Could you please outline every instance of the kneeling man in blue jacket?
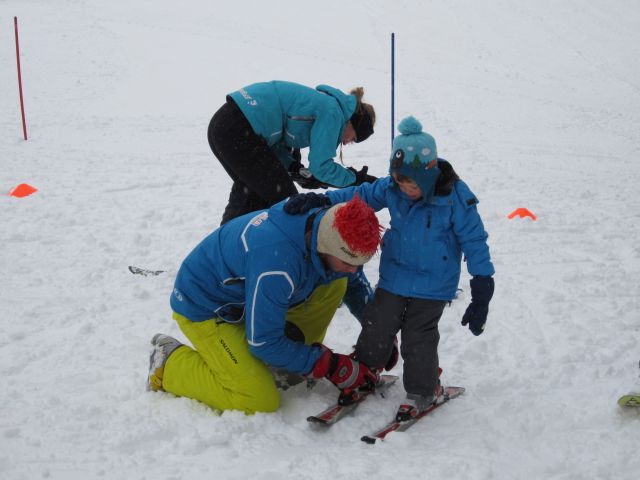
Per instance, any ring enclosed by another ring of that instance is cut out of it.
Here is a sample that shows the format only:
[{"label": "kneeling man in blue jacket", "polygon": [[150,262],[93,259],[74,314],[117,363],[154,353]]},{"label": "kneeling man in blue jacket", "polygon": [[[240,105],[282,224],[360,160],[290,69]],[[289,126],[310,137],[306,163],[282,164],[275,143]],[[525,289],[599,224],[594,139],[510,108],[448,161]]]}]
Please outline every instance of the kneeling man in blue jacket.
[{"label": "kneeling man in blue jacket", "polygon": [[375,381],[375,373],[348,355],[334,353],[322,344],[328,325],[343,300],[354,316],[359,317],[372,291],[361,268],[377,251],[380,240],[380,226],[373,210],[356,197],[351,201],[322,209],[312,209],[304,215],[289,215],[283,211],[283,204],[236,218],[211,233],[187,257],[179,270],[171,297],[172,316],[193,346],[188,346],[169,336],[157,333],[153,338],[147,389],[155,391],[162,390],[198,400],[218,410],[236,409],[249,413],[276,411],[281,399],[271,370],[277,369],[314,378],[326,377],[345,394]]}]

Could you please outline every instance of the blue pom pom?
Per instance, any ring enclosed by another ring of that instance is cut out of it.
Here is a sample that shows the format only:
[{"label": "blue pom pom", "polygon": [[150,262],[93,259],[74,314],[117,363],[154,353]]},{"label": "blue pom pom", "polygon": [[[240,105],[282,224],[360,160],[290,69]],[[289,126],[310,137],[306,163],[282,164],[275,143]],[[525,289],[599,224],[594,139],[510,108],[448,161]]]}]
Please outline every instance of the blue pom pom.
[{"label": "blue pom pom", "polygon": [[420,122],[415,118],[412,115],[403,119],[398,126],[399,132],[404,135],[422,133],[422,126]]}]

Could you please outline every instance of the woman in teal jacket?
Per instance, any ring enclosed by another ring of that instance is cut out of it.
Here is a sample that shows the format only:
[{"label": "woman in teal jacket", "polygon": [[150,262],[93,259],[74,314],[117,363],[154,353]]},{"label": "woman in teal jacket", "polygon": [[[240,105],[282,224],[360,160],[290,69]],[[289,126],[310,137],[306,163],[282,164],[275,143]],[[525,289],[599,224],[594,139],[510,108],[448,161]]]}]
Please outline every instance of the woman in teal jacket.
[{"label": "woman in teal jacket", "polygon": [[[327,85],[320,85],[315,89],[286,81],[272,81],[252,84],[229,94],[225,103],[214,115],[208,128],[208,139],[211,149],[234,182],[221,224],[251,211],[267,208],[297,192],[293,179],[304,188],[317,188],[331,186],[340,188],[374,181],[375,177],[368,175],[366,165],[360,171],[344,167],[333,161],[338,146],[365,140],[373,133],[375,114],[373,107],[361,101],[364,91],[360,87],[348,94]],[[302,168],[299,149],[308,147],[309,168]]]}]

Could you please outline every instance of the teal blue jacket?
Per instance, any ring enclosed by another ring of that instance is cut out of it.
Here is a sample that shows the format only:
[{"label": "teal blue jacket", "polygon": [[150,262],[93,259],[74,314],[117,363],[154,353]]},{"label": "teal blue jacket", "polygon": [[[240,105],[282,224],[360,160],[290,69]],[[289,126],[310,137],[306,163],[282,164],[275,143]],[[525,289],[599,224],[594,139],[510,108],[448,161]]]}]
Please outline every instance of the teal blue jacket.
[{"label": "teal blue jacket", "polygon": [[350,200],[356,194],[377,211],[387,207],[390,215],[390,225],[382,239],[378,287],[400,296],[449,301],[454,299],[461,273],[462,255],[466,257],[466,269],[473,276],[493,276],[495,272],[487,242],[488,237],[477,209],[478,200],[465,183],[460,180],[453,182],[451,191],[444,195],[435,195],[428,201],[413,201],[395,185],[390,176],[356,187],[329,191],[327,194],[333,204]]},{"label": "teal blue jacket", "polygon": [[355,173],[333,161],[345,127],[356,109],[356,97],[326,85],[320,85],[315,89],[295,83],[282,81],[271,81],[248,85],[228,95],[238,106],[251,125],[255,133],[262,136],[286,168],[293,160],[290,153],[292,148],[309,148],[308,160],[311,173],[320,181],[341,188],[355,183]]}]

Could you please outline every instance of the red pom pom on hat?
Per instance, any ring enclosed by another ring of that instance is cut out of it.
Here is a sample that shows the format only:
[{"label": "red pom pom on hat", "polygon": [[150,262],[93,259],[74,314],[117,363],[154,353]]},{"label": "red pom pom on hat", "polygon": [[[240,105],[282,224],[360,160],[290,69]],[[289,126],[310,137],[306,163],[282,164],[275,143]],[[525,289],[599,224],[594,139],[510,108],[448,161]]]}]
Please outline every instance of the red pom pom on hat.
[{"label": "red pom pom on hat", "polygon": [[336,229],[344,241],[352,251],[366,255],[373,256],[377,250],[380,243],[381,228],[373,209],[369,206],[357,195],[337,211],[334,219],[333,228]]},{"label": "red pom pom on hat", "polygon": [[338,204],[329,209],[321,220],[318,232],[318,252],[332,255],[351,265],[361,265],[367,262],[376,252],[380,243],[382,229],[375,214],[374,210],[359,198],[357,195],[348,202]]}]

